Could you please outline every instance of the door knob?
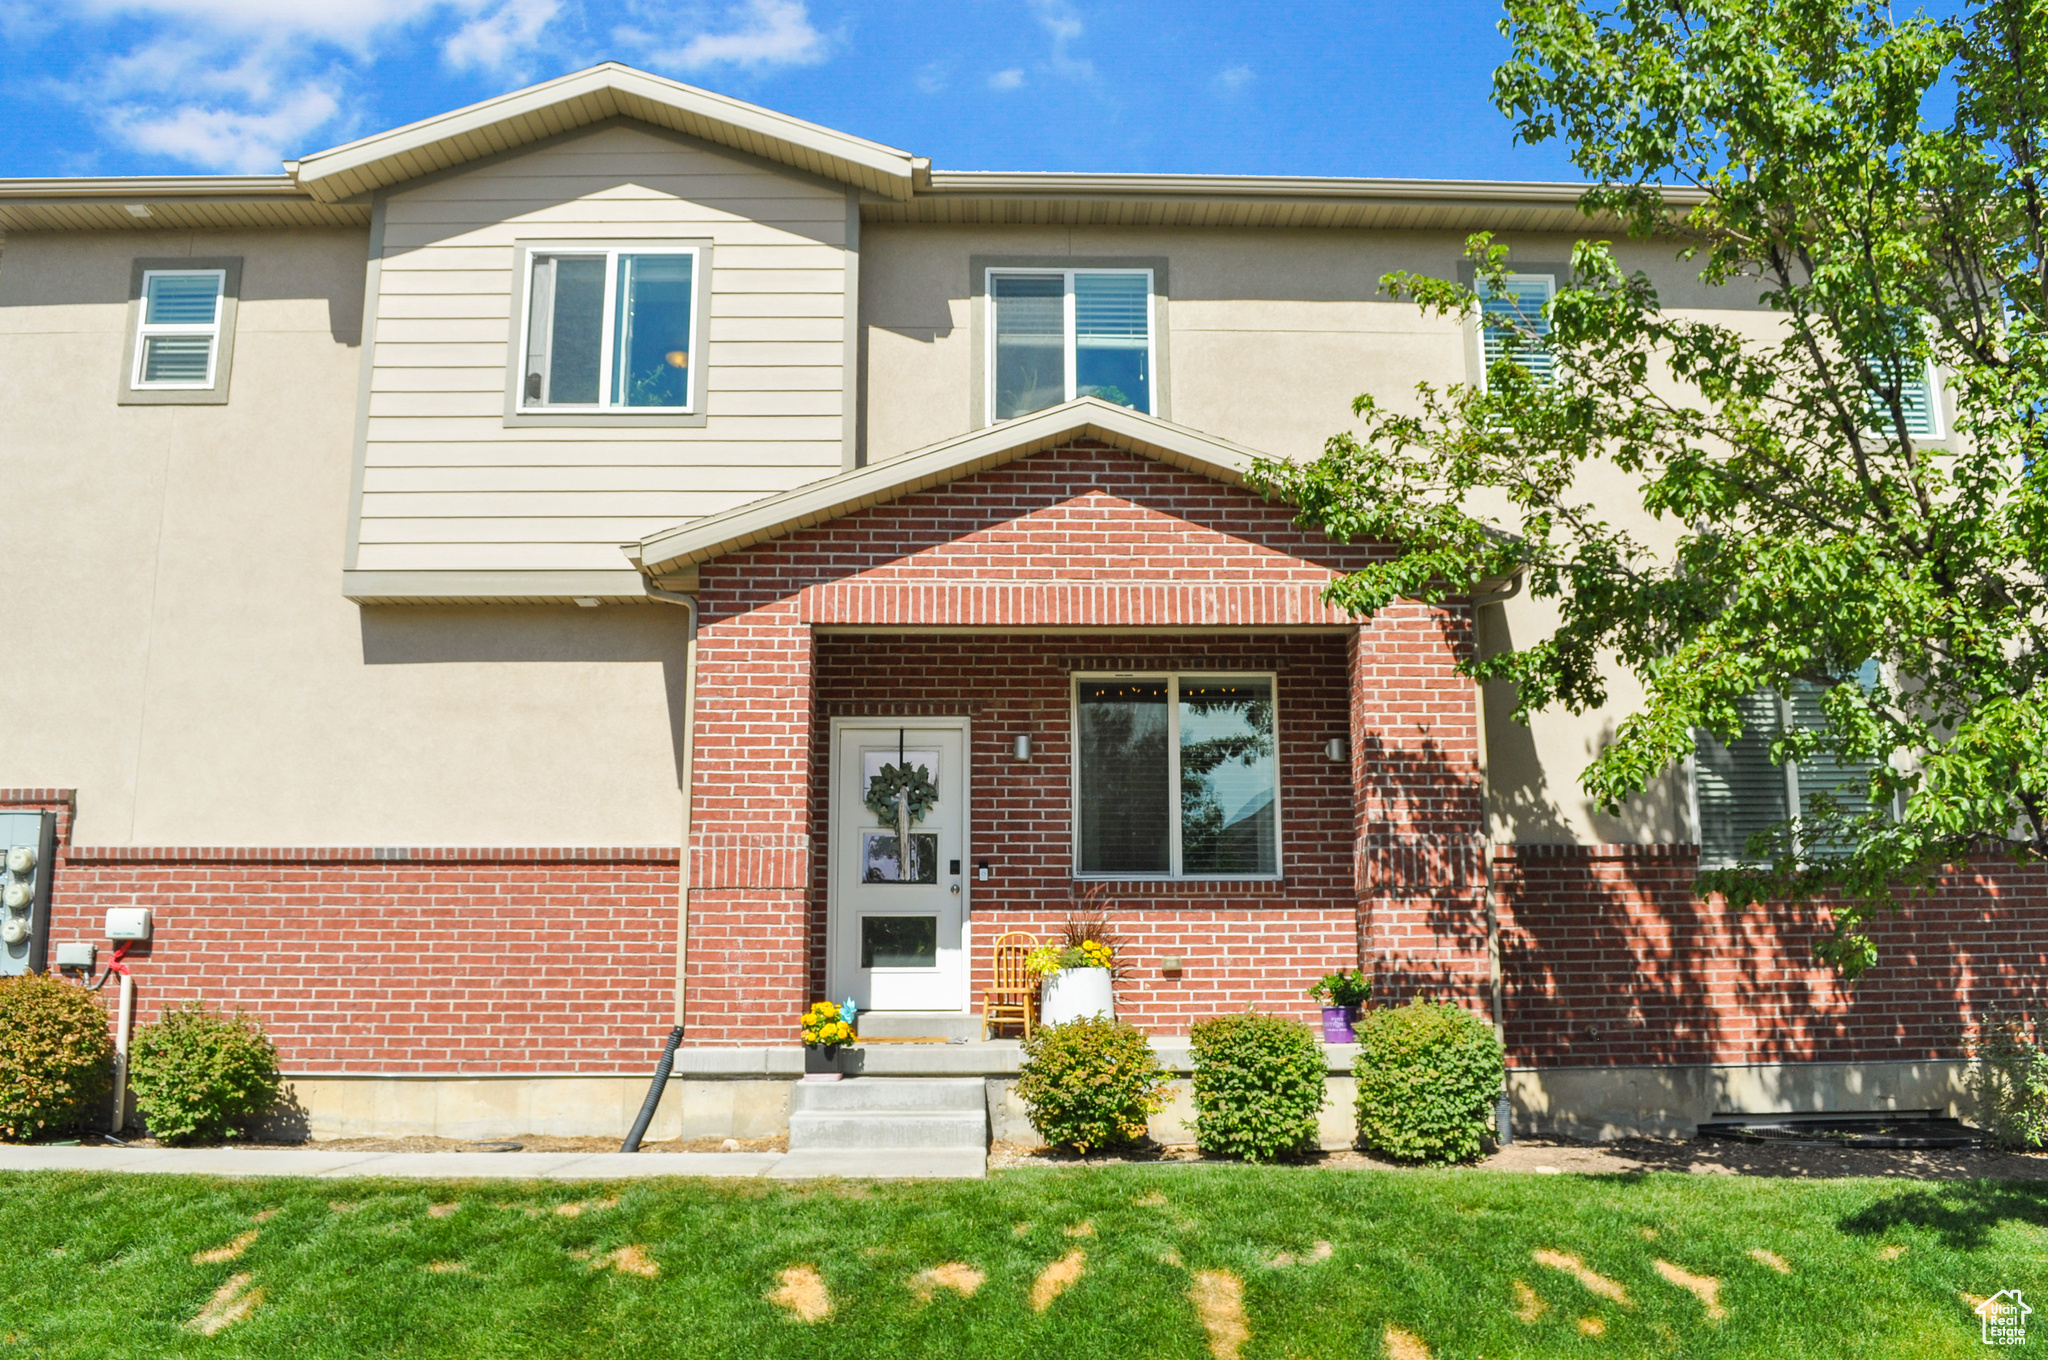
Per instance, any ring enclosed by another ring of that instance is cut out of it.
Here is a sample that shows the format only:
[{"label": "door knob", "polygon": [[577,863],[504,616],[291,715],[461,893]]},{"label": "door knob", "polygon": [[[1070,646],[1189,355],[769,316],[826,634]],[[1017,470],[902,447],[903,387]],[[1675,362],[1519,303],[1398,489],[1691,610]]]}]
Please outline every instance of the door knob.
[{"label": "door knob", "polygon": [[961,887],[960,883],[956,881],[950,885],[950,892],[955,895],[961,894]]}]

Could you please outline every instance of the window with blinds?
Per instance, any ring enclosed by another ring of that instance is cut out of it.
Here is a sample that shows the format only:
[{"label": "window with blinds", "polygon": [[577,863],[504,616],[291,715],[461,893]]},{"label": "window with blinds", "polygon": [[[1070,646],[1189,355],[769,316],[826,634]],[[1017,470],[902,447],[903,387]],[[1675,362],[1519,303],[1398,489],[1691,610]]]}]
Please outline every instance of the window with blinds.
[{"label": "window with blinds", "polygon": [[1507,274],[1498,293],[1487,293],[1487,285],[1481,281],[1481,305],[1482,390],[1485,385],[1484,375],[1495,363],[1510,357],[1542,384],[1548,385],[1554,378],[1554,358],[1541,342],[1551,329],[1546,309],[1555,292],[1555,277],[1547,274]]},{"label": "window with blinds", "polygon": [[[1936,397],[1937,389],[1931,369],[1923,369],[1918,375],[1905,379],[1900,386],[1901,407],[1905,422],[1904,433],[1912,438],[1935,439],[1943,437],[1939,407]],[[1871,414],[1874,428],[1881,432],[1890,431],[1892,422],[1889,405],[1874,395]]]},{"label": "window with blinds", "polygon": [[[1824,796],[1840,811],[1853,815],[1869,812],[1869,779],[1874,766],[1871,762],[1847,761],[1829,752],[1781,766],[1770,761],[1771,746],[1784,732],[1820,730],[1825,724],[1820,705],[1821,687],[1802,682],[1784,696],[1768,689],[1751,695],[1740,704],[1744,730],[1739,740],[1727,745],[1703,730],[1695,733],[1694,781],[1703,867],[1726,867],[1750,861],[1749,838],[1796,817],[1812,818]],[[1834,844],[1813,844],[1801,848],[1826,853],[1847,849]]]},{"label": "window with blinds", "polygon": [[992,422],[1012,419],[1086,395],[1149,413],[1153,412],[1152,272],[1148,270],[1033,270],[990,272],[987,296],[991,310],[988,408]]},{"label": "window with blinds", "polygon": [[214,386],[226,272],[217,268],[196,270],[149,270],[144,272],[131,386],[137,389],[207,389]]}]

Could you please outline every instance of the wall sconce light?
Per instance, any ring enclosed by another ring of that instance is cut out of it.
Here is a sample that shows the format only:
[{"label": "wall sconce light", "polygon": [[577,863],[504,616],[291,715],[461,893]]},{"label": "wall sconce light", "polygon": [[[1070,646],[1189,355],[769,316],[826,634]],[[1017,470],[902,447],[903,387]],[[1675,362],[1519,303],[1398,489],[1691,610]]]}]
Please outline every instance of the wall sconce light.
[{"label": "wall sconce light", "polygon": [[1015,758],[1019,761],[1030,761],[1032,753],[1032,738],[1030,733],[1018,733],[1014,740],[1014,746]]},{"label": "wall sconce light", "polygon": [[1346,761],[1348,757],[1348,739],[1341,737],[1333,737],[1326,743],[1325,750],[1327,757],[1330,761],[1340,763]]}]

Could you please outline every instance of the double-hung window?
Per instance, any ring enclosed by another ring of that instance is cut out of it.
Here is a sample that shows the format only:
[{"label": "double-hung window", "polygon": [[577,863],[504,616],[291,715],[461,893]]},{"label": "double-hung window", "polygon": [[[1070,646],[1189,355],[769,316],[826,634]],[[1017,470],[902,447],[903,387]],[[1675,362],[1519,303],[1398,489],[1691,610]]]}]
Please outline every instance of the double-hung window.
[{"label": "double-hung window", "polygon": [[702,355],[694,355],[703,287],[697,247],[633,246],[536,248],[529,252],[520,354],[518,408],[521,412],[691,414],[701,407]]},{"label": "double-hung window", "polygon": [[139,316],[129,385],[135,390],[205,390],[215,388],[221,338],[226,276],[225,269],[144,269],[141,282]]},{"label": "double-hung window", "polygon": [[[1934,372],[1931,364],[1921,364],[1919,372],[1903,375],[1899,383],[1900,406],[1904,419],[1904,434],[1915,439],[1940,439],[1944,437]],[[1890,432],[1893,425],[1891,408],[1882,394],[1872,393],[1871,413],[1873,428],[1880,432]]]},{"label": "double-hung window", "polygon": [[[1870,762],[1848,761],[1828,751],[1781,765],[1771,762],[1771,744],[1787,732],[1818,731],[1826,726],[1820,702],[1822,688],[1800,681],[1782,695],[1774,690],[1759,690],[1742,701],[1743,735],[1728,745],[1703,730],[1695,734],[1694,783],[1703,865],[1722,868],[1749,861],[1749,837],[1794,818],[1814,816],[1818,798],[1828,798],[1838,811],[1856,815],[1870,811],[1869,780],[1874,767]],[[1834,850],[1842,848],[1823,844],[1807,849]]]},{"label": "double-hung window", "polygon": [[1548,385],[1554,379],[1554,359],[1543,343],[1551,328],[1546,308],[1555,296],[1555,276],[1548,274],[1508,274],[1497,293],[1482,278],[1477,285],[1481,300],[1480,332],[1481,390],[1485,388],[1485,375],[1497,361],[1511,357],[1540,384]]},{"label": "double-hung window", "polygon": [[1141,674],[1074,678],[1075,873],[1083,877],[1253,878],[1279,875],[1279,792],[1275,721],[1275,681],[1272,675]]},{"label": "double-hung window", "polygon": [[1087,395],[1150,414],[1154,412],[1155,352],[1152,307],[1152,270],[1070,269],[1066,270],[991,270],[987,294],[994,314],[990,334],[988,410],[993,421],[1008,420]]}]

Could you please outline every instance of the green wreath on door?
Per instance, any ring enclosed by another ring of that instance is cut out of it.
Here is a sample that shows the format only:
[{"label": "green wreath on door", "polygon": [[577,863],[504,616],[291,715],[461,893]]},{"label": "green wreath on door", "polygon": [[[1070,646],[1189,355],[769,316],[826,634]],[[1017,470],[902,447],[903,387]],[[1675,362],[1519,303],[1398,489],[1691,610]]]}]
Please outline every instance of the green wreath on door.
[{"label": "green wreath on door", "polygon": [[922,765],[905,762],[886,764],[869,780],[864,803],[883,826],[892,826],[897,822],[899,793],[912,823],[921,822],[938,799],[940,790]]}]

